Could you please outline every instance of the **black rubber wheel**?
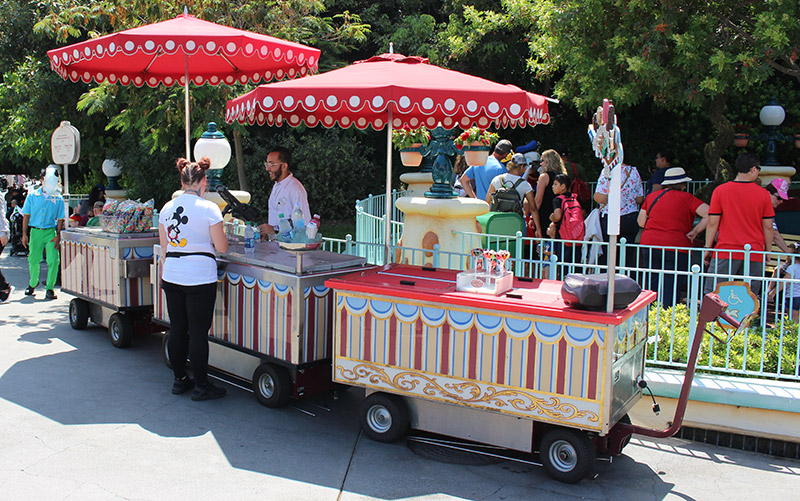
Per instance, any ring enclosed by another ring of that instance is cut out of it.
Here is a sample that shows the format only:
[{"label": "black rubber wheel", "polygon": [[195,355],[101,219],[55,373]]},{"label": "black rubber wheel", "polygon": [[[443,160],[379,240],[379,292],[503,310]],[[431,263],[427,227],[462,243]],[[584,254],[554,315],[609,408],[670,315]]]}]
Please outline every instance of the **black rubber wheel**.
[{"label": "black rubber wheel", "polygon": [[381,442],[393,442],[403,437],[407,432],[409,425],[409,413],[405,403],[401,397],[380,392],[371,394],[362,404],[360,414],[361,426],[367,436],[373,440]]},{"label": "black rubber wheel", "polygon": [[120,313],[114,313],[109,319],[108,331],[111,342],[115,347],[120,348],[128,347],[131,343],[133,335],[133,325],[131,319],[127,316]]},{"label": "black rubber wheel", "polygon": [[[619,423],[621,423],[631,425],[632,423],[630,418],[628,414],[626,413],[620,418]],[[632,435],[628,435],[623,442],[619,450],[623,450],[629,443],[632,437]]]},{"label": "black rubber wheel", "polygon": [[162,355],[165,363],[167,367],[171,369],[172,367],[171,363],[169,359],[168,343],[169,339],[169,331],[164,331],[162,338]]},{"label": "black rubber wheel", "polygon": [[556,480],[567,483],[576,483],[592,474],[594,470],[596,458],[596,452],[594,446],[586,433],[576,430],[564,428],[553,428],[546,433],[542,439],[540,450],[540,459],[547,473]]},{"label": "black rubber wheel", "polygon": [[82,299],[75,298],[70,301],[69,310],[69,319],[71,327],[76,330],[82,330],[87,327],[89,316],[89,311],[88,304]]},{"label": "black rubber wheel", "polygon": [[286,404],[290,396],[292,387],[292,382],[289,372],[283,367],[268,363],[264,363],[254,370],[252,381],[252,385],[256,398],[262,405],[272,408],[280,407]]}]

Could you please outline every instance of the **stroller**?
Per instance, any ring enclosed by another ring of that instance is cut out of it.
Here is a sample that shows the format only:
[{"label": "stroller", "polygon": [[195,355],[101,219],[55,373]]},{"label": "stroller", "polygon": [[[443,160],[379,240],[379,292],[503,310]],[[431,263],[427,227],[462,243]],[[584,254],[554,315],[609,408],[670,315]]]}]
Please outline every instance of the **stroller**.
[{"label": "stroller", "polygon": [[20,210],[15,210],[9,217],[9,222],[10,234],[9,238],[10,252],[10,256],[20,255],[21,256],[28,256],[28,249],[22,245],[23,223],[23,215]]}]

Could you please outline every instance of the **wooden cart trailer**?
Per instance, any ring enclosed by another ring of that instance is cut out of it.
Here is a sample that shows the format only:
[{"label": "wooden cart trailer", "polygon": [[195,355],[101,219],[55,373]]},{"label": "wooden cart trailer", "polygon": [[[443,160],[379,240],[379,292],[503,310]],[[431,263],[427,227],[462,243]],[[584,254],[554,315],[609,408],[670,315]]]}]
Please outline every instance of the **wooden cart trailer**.
[{"label": "wooden cart trailer", "polygon": [[77,297],[70,301],[69,312],[70,325],[75,329],[85,329],[89,320],[107,328],[112,345],[121,348],[128,346],[131,342],[135,331],[142,330],[152,331],[151,319],[153,310],[152,289],[150,281],[150,267],[153,262],[153,246],[158,243],[158,234],[154,231],[127,234],[107,232],[98,227],[77,227],[63,230],[61,234],[61,269],[62,291]]},{"label": "wooden cart trailer", "polygon": [[[237,240],[230,243],[228,252],[218,255],[219,273],[214,319],[209,334],[209,366],[252,386],[258,401],[268,407],[282,406],[292,396],[311,394],[333,388],[331,372],[334,304],[333,293],[324,283],[327,279],[365,267],[365,258],[315,250],[304,252],[299,261],[295,254],[281,249],[273,242],[258,242],[254,253],[245,253],[242,243]],[[160,246],[156,246],[152,280],[154,289],[154,321],[165,326],[170,325],[165,298],[156,277],[160,276],[161,256]],[[163,344],[166,357],[167,333]]]}]

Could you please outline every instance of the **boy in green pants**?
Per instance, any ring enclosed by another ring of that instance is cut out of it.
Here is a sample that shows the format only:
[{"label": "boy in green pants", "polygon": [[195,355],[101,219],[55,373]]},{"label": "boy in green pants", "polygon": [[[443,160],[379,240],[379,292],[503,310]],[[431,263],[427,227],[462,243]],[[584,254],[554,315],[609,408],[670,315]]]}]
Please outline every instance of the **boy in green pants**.
[{"label": "boy in green pants", "polygon": [[[23,227],[22,244],[30,249],[28,255],[30,278],[29,285],[25,291],[25,295],[33,295],[35,289],[39,282],[39,267],[43,252],[47,248],[46,256],[48,269],[46,284],[46,299],[56,299],[54,288],[58,275],[60,263],[60,258],[58,250],[60,239],[60,232],[63,228],[65,219],[65,206],[63,198],[56,189],[59,181],[45,178],[51,176],[55,177],[55,170],[51,166],[52,172],[42,171],[42,186],[38,188],[27,196],[23,208]],[[30,239],[28,235],[28,228],[30,228]]]}]

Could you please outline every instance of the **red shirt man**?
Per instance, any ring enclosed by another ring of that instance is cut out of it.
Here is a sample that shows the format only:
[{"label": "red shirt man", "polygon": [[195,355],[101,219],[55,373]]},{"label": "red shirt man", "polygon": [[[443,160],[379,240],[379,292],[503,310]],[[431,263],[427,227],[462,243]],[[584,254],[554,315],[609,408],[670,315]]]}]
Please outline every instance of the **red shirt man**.
[{"label": "red shirt man", "polygon": [[[758,158],[750,153],[744,153],[736,159],[735,166],[737,173],[735,180],[719,186],[713,191],[709,212],[709,221],[707,226],[705,248],[743,250],[746,244],[750,244],[752,251],[770,251],[773,239],[773,225],[774,211],[769,193],[755,183],[761,169]],[[717,252],[709,267],[709,272],[724,275],[743,275],[744,252]],[[750,255],[750,276],[763,276],[764,255],[758,252]],[[708,279],[705,284],[704,293],[713,290],[714,280]],[[750,285],[758,295],[760,281]],[[713,239],[719,233],[715,245]]]}]

